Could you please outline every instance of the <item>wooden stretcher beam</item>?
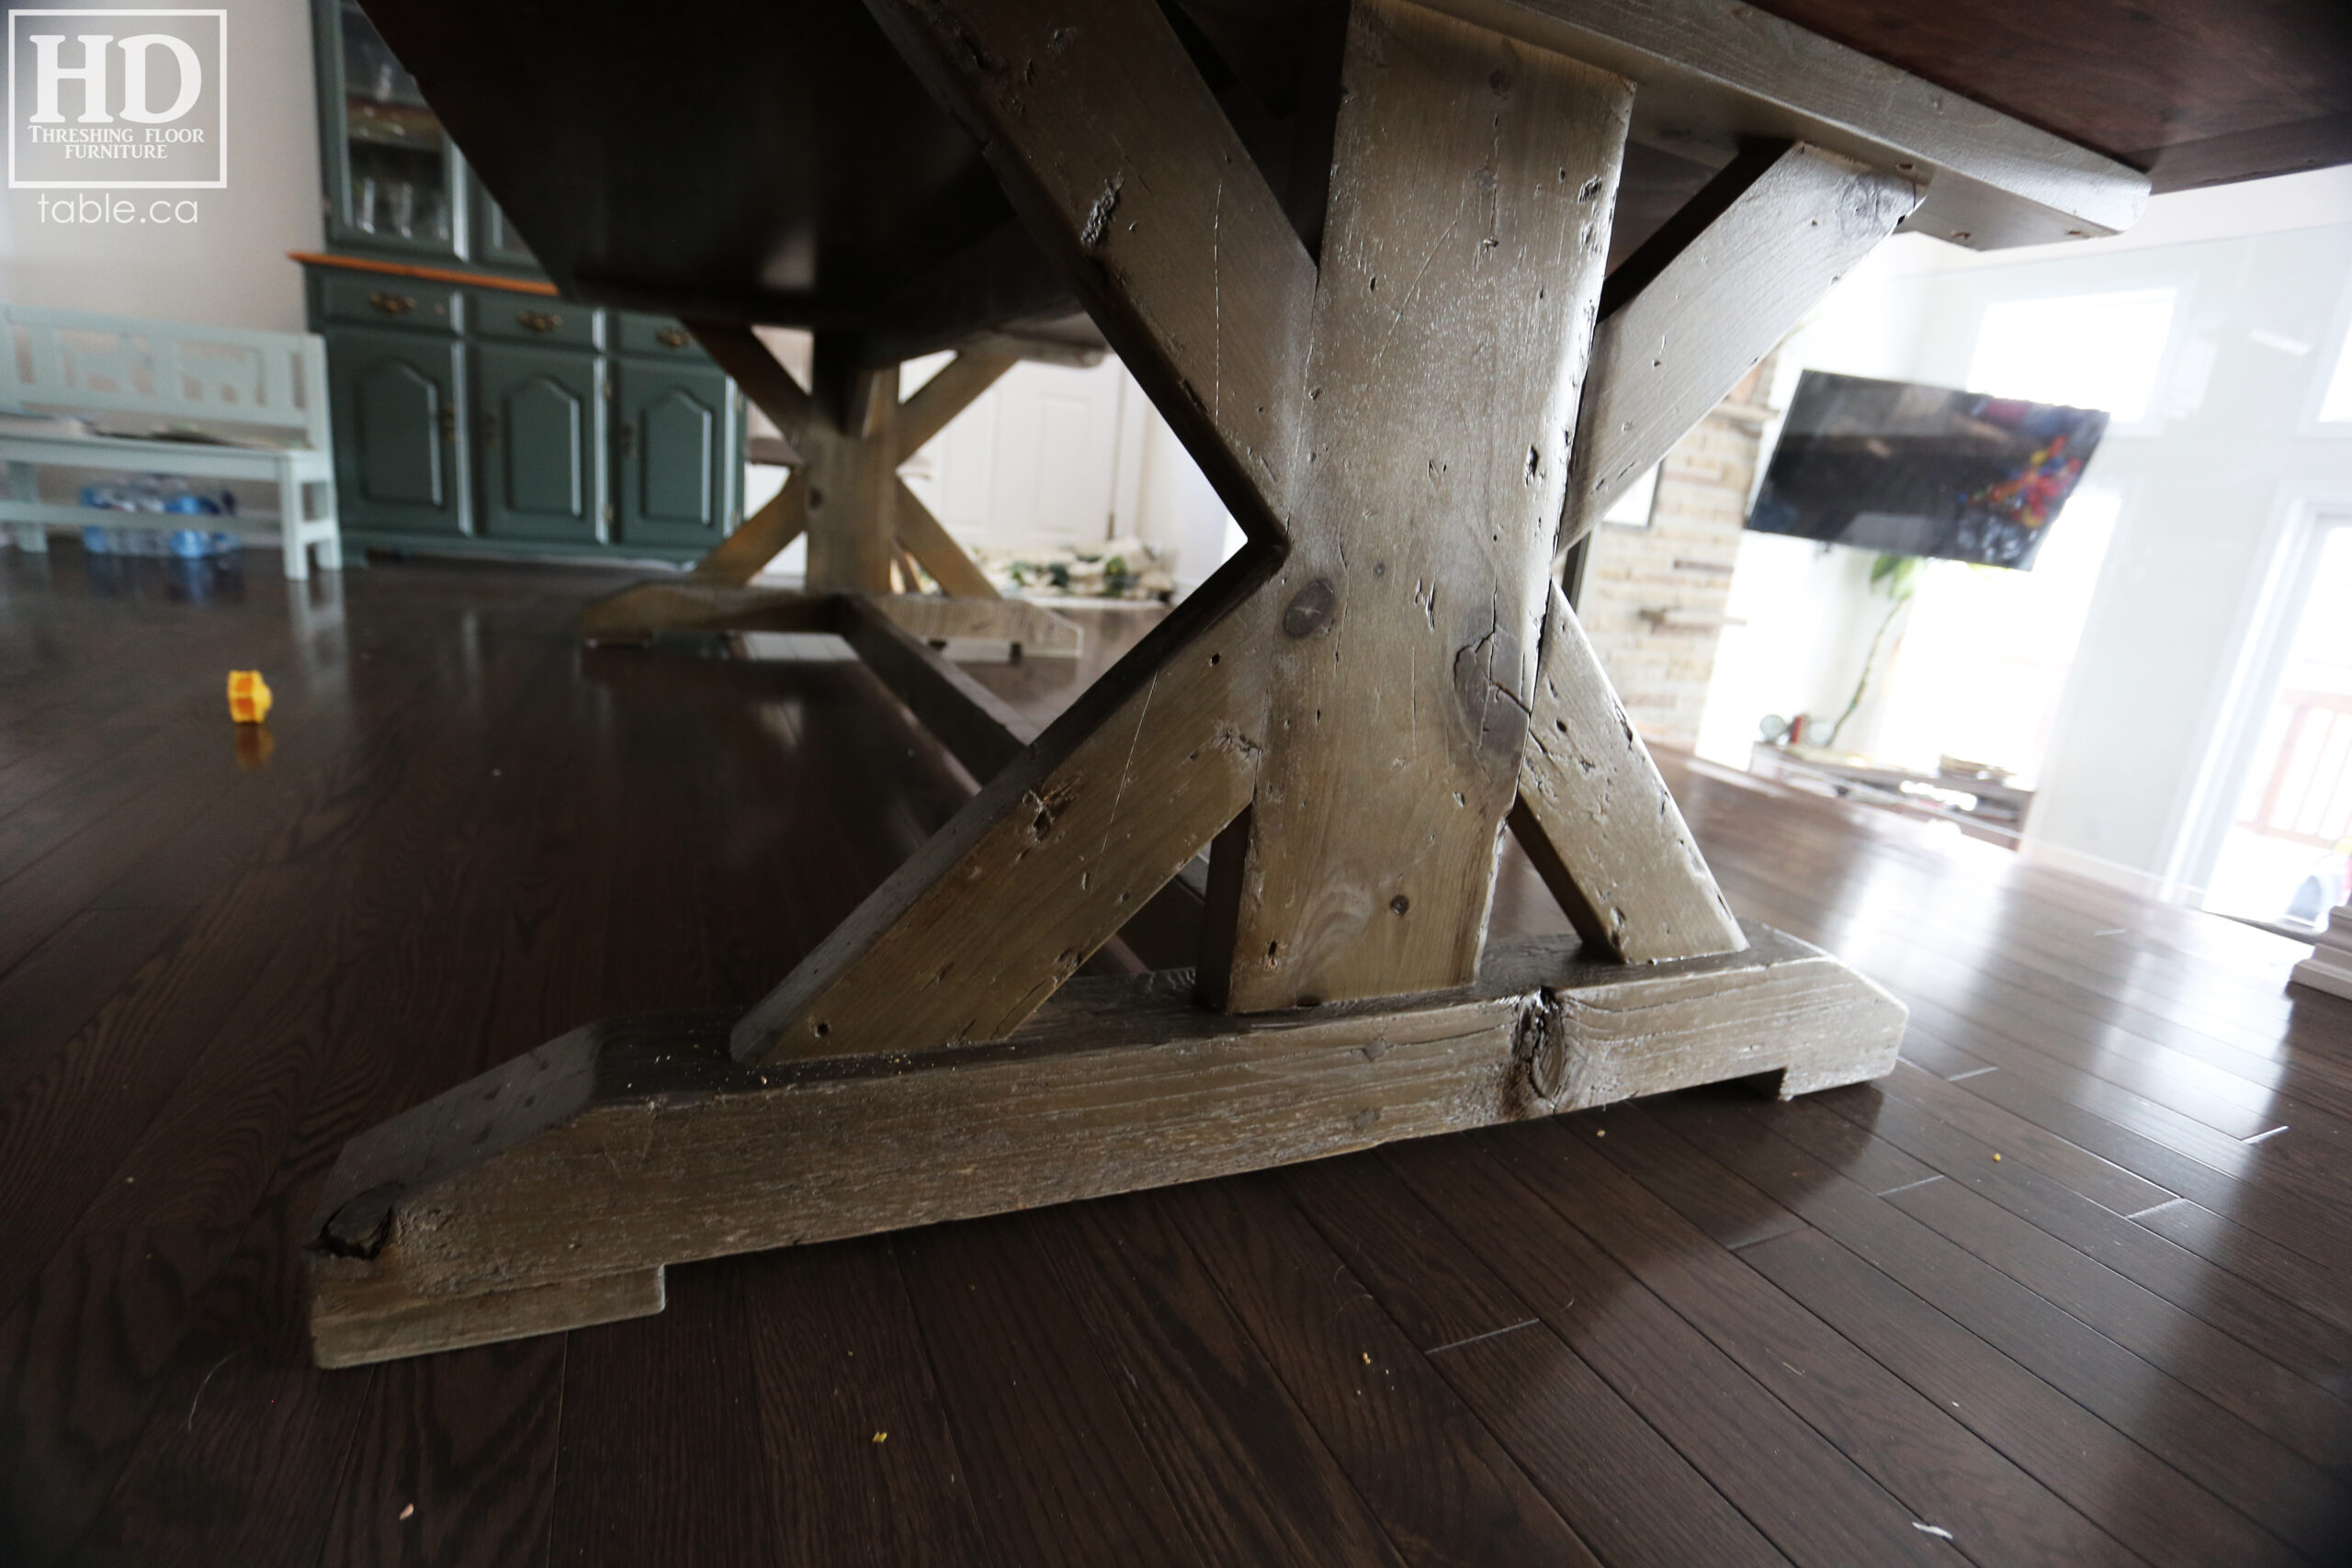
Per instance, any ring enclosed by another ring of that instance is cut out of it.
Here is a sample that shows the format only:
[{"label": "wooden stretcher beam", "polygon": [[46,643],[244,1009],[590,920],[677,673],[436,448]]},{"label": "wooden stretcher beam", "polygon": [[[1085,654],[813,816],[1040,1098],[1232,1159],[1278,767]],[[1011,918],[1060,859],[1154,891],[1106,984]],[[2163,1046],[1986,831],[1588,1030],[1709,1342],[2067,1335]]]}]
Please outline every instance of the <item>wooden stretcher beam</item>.
[{"label": "wooden stretcher beam", "polygon": [[1593,344],[1556,553],[1563,554],[1586,536],[1626,486],[1656,464],[1847,272],[1890,235],[1919,201],[1919,189],[1908,176],[1869,168],[1801,143],[1736,162],[1692,201],[1708,220],[1687,229],[1674,221],[1620,267],[1626,283],[1612,276]]},{"label": "wooden stretcher beam", "polygon": [[1903,1005],[1813,947],[1758,926],[1743,953],[1639,967],[1593,961],[1559,940],[1498,946],[1473,986],[1421,997],[1249,1019],[1202,1011],[1180,975],[1075,982],[1018,1033],[993,1043],[753,1067],[730,1058],[723,1013],[593,1024],[388,1122],[346,1146],[327,1183],[314,1257],[311,1334],[319,1364],[334,1368],[591,1324],[661,1308],[661,1270],[672,1263],[962,1218],[1265,1168],[1739,1076],[1772,1076],[1783,1096],[1883,1074],[1892,1066],[1905,1020]]},{"label": "wooden stretcher beam", "polygon": [[1430,0],[1437,8],[1616,73],[1637,85],[1635,136],[1672,152],[1710,164],[1728,158],[1740,140],[1760,136],[1805,143],[1916,180],[1929,195],[1907,226],[1976,249],[2054,243],[2120,231],[2138,220],[2149,197],[2146,175],[1736,0]]}]

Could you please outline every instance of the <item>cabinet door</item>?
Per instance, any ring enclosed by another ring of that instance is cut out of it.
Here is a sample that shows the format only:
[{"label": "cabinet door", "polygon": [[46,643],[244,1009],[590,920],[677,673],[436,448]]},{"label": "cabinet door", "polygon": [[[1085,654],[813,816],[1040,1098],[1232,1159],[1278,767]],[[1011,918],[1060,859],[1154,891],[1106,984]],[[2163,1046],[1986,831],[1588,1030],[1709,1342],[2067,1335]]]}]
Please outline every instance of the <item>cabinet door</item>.
[{"label": "cabinet door", "polygon": [[601,372],[599,359],[588,353],[535,349],[484,343],[474,346],[476,376],[475,462],[481,477],[482,531],[488,537],[594,544],[604,538]]},{"label": "cabinet door", "polygon": [[468,532],[464,459],[458,436],[464,412],[459,402],[464,348],[457,342],[405,333],[330,327],[327,340],[340,515],[347,526],[451,536]]},{"label": "cabinet door", "polygon": [[624,542],[674,547],[713,546],[731,529],[736,487],[736,457],[729,380],[714,366],[616,361],[616,483],[619,536]]}]

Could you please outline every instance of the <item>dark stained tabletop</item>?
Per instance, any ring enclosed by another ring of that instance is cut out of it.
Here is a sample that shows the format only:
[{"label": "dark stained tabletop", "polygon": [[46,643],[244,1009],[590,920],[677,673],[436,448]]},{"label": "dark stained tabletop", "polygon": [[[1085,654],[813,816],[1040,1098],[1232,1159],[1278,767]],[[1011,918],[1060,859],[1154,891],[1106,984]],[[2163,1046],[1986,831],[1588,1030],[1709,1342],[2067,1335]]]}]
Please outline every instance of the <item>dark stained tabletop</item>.
[{"label": "dark stained tabletop", "polygon": [[[607,0],[367,0],[367,9],[550,274],[568,292],[610,303],[861,333],[869,362],[903,358],[988,328],[1066,316],[1075,308],[1060,275],[1023,232],[974,139],[933,100],[859,0],[776,0],[673,8]],[[2154,176],[2160,190],[2352,160],[2352,6],[2336,0],[1955,0],[1928,7],[1899,0],[1770,0],[1765,11]],[[1163,9],[1311,248],[1320,219],[1318,171],[1334,112],[1339,0],[1163,0]],[[1440,0],[1514,25],[1584,24],[1742,39],[1773,24],[1729,0]],[[1672,124],[1644,127],[1641,97],[1618,210],[1611,261],[1636,246],[1730,155],[1730,141],[1677,141]],[[1074,26],[1092,13],[1072,0]]]}]

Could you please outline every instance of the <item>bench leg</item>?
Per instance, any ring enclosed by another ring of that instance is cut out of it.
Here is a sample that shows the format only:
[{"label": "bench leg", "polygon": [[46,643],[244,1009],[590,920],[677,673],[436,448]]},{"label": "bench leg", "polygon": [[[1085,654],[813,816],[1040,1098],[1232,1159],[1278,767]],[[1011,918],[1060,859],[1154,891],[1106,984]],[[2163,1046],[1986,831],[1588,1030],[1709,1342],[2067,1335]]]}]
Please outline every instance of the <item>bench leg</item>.
[{"label": "bench leg", "polygon": [[[7,464],[11,499],[25,502],[37,502],[40,499],[37,474],[32,464],[20,461],[12,461]],[[44,554],[48,549],[45,525],[36,523],[14,525],[11,529],[17,547],[28,554]]]}]

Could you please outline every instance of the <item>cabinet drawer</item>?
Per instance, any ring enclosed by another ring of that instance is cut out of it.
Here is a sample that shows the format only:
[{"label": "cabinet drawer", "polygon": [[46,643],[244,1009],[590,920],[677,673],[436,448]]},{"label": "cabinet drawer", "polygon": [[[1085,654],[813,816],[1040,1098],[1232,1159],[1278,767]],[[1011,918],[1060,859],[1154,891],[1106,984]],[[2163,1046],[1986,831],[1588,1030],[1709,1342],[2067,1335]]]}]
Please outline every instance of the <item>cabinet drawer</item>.
[{"label": "cabinet drawer", "polygon": [[424,280],[379,273],[322,269],[316,274],[322,316],[328,321],[446,333],[458,331],[458,289]]},{"label": "cabinet drawer", "polygon": [[596,310],[553,297],[494,290],[469,290],[468,311],[469,336],[555,346],[594,348],[601,345]]},{"label": "cabinet drawer", "polygon": [[676,320],[665,317],[617,311],[611,313],[616,325],[616,351],[624,354],[669,359],[688,359],[700,363],[706,359],[701,347]]}]

